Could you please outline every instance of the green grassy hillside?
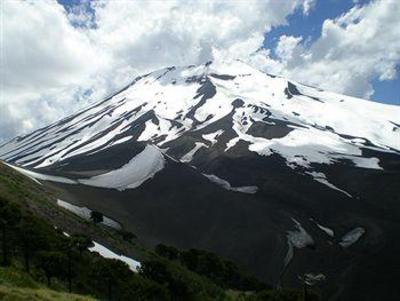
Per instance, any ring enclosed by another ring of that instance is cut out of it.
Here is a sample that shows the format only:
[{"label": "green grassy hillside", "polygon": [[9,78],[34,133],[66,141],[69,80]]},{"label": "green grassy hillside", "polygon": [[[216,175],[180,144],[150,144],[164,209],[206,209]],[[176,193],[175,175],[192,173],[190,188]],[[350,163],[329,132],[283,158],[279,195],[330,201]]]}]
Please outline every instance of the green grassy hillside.
[{"label": "green grassy hillside", "polygon": [[51,301],[55,300],[66,301],[92,301],[97,300],[91,297],[57,291],[48,288],[42,284],[37,282],[28,274],[20,270],[13,267],[6,268],[0,268],[0,300],[7,301]]}]

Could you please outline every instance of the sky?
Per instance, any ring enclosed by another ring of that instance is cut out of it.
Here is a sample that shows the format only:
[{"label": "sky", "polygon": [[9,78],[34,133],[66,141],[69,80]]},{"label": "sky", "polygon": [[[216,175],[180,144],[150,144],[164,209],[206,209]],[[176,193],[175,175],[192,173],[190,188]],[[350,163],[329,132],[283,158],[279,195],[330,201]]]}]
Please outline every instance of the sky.
[{"label": "sky", "polygon": [[225,60],[240,59],[258,69],[303,83],[340,93],[392,105],[400,105],[400,0],[238,0],[234,1],[178,0],[95,1],[81,0],[1,0],[0,8],[0,143],[48,124],[68,115],[90,103],[100,100],[118,90],[138,75],[168,66],[198,64],[213,60]]}]

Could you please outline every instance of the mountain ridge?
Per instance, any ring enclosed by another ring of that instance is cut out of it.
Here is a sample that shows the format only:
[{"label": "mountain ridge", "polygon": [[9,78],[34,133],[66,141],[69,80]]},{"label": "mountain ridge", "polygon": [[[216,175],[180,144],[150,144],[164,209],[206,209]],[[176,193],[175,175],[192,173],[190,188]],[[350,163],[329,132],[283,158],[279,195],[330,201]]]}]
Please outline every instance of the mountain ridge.
[{"label": "mountain ridge", "polygon": [[[184,131],[192,130],[198,130],[211,124],[213,122],[206,122],[205,119],[210,116],[207,111],[213,108],[210,100],[207,104],[207,99],[213,99],[214,103],[218,102],[220,111],[216,110],[219,116],[215,116],[212,121],[216,121],[227,114],[226,110],[229,110],[229,106],[226,103],[225,99],[219,99],[213,98],[215,93],[215,82],[221,84],[221,83],[226,84],[226,82],[232,81],[237,77],[247,77],[252,75],[246,71],[240,71],[234,69],[239,69],[244,66],[256,73],[255,78],[265,76],[264,81],[268,80],[279,79],[271,83],[278,84],[282,87],[281,95],[279,95],[279,100],[283,103],[277,103],[276,105],[275,112],[271,113],[282,120],[283,117],[288,118],[288,113],[291,113],[295,115],[294,117],[299,116],[299,112],[288,112],[281,108],[285,105],[290,105],[287,101],[297,96],[300,97],[304,96],[299,91],[298,86],[289,81],[265,74],[249,67],[249,66],[236,62],[240,66],[233,66],[234,71],[234,75],[225,75],[227,74],[218,75],[215,70],[209,70],[213,64],[207,64],[203,66],[194,67],[192,66],[187,68],[183,67],[169,67],[138,77],[130,84],[121,91],[113,96],[109,97],[105,100],[101,101],[86,108],[73,115],[74,119],[75,119],[86,112],[92,110],[102,104],[111,102],[114,105],[111,109],[106,106],[100,107],[106,112],[99,111],[95,112],[98,116],[102,113],[114,114],[119,117],[130,117],[129,114],[133,115],[135,113],[134,109],[140,110],[140,106],[135,106],[133,102],[145,106],[146,104],[148,109],[142,111],[148,113],[147,120],[152,120],[156,123],[161,122],[160,128],[170,124],[171,127],[172,120],[179,123],[180,126],[185,126]],[[398,129],[398,126],[395,120],[390,120],[396,118],[396,114],[399,113],[400,109],[395,106],[386,105],[369,102],[366,102],[361,104],[357,104],[356,108],[360,109],[361,105],[366,106],[370,106],[377,115],[382,118],[383,113],[389,115],[388,118],[389,125],[385,124],[380,124],[386,132],[385,134],[390,136],[383,141],[376,137],[376,133],[368,133],[367,131],[368,136],[363,138],[371,139],[373,143],[377,143],[381,146],[384,146],[395,149],[400,149],[400,143],[396,142],[396,139],[390,139],[397,137],[394,135],[390,135],[391,133],[385,128]],[[179,115],[177,114],[178,110],[174,110],[172,101],[167,98],[171,96],[160,96],[157,104],[154,100],[152,105],[148,105],[147,104],[146,98],[157,97],[160,93],[164,94],[169,93],[180,93],[179,89],[186,89],[191,95],[182,94],[186,100],[185,102],[191,101],[187,106],[181,104],[182,100],[176,101],[181,105],[180,109],[186,109],[185,113],[188,118],[184,118],[178,119]],[[326,124],[315,124],[321,128],[326,127],[330,130],[337,130],[339,135],[351,135],[356,138],[359,137],[364,137],[359,133],[364,129],[359,129],[357,128],[351,132],[342,124],[338,124],[337,120],[330,118],[333,120],[328,119],[326,120],[321,120]],[[274,97],[270,95],[271,98],[264,100],[265,96],[261,96],[257,95],[251,99],[252,95],[250,90],[249,104],[259,104],[264,105],[264,110],[267,110],[268,106],[275,101]],[[307,86],[302,86],[308,93],[306,97],[312,100],[317,99],[316,95],[319,93],[327,93],[328,97],[332,97],[332,93],[320,92],[321,90],[305,87]],[[124,101],[124,97],[129,96],[129,90],[133,89],[142,89],[138,92],[133,91],[134,95],[130,97],[136,97],[136,99],[130,99],[130,101]],[[342,102],[343,107],[345,104],[342,98],[346,98],[347,102],[354,101],[354,98],[349,97],[339,96],[334,94],[335,98],[341,98],[335,101]],[[182,72],[180,82],[182,83],[182,87],[177,88],[171,92],[167,90],[171,90],[171,85],[175,85],[179,86],[179,82],[177,83],[179,76],[178,72]],[[1,155],[7,159],[10,157],[5,150],[6,146],[12,144],[13,140],[1,147],[3,150]],[[152,89],[159,89],[159,91],[155,91],[153,95],[143,96],[143,93]],[[170,106],[173,108],[162,108],[163,103],[160,102],[164,97],[168,100],[166,106]],[[58,123],[67,123],[70,116],[48,127],[56,127]],[[142,137],[138,136],[139,140],[147,140],[152,137],[146,137],[149,133],[144,132]],[[312,125],[312,122],[318,122],[319,116],[312,116],[315,120],[311,119],[306,126]],[[160,129],[157,134],[157,139],[166,134],[165,133],[166,129],[163,131]],[[235,100],[236,96],[240,100],[240,95],[228,95],[231,102]],[[292,105],[293,109],[300,106],[304,103],[304,99],[296,104]],[[199,122],[197,118],[202,118],[202,123],[200,127],[193,124]],[[27,139],[31,133],[26,136],[15,139],[20,141]],[[183,85],[187,82],[195,83],[200,82],[200,85]],[[192,99],[194,103],[201,95],[201,100],[191,107]],[[310,102],[306,104],[312,109],[316,104]],[[153,84],[155,88],[151,86],[148,88],[147,86],[152,79],[154,80]],[[162,87],[157,87],[157,85],[162,85],[166,85],[165,91],[163,91]],[[163,141],[165,143],[174,138],[173,137],[169,137]],[[201,110],[201,105],[207,105],[211,108],[204,108]],[[245,87],[242,89],[247,89],[245,80],[243,83],[239,82]],[[46,128],[37,130],[39,133],[44,130],[49,130],[49,128]],[[291,118],[292,120],[297,121],[301,120],[301,118]],[[144,81],[141,87],[134,87]],[[346,118],[346,114],[342,114],[340,118]],[[334,129],[334,123],[336,122],[338,129]],[[222,69],[219,73],[230,71]],[[192,116],[196,110],[197,112],[197,116]],[[121,116],[119,116],[117,110],[121,111]],[[201,116],[202,111],[206,111],[202,113],[208,116]],[[354,103],[350,103],[350,107],[355,105]],[[327,109],[324,107],[317,108],[320,109]],[[364,110],[364,113],[372,110],[368,110]],[[176,135],[177,129],[173,129]],[[192,71],[190,69],[197,69],[201,69]],[[260,89],[258,86],[253,89]],[[18,147],[18,144],[11,147]],[[185,77],[185,73],[190,72]],[[281,99],[283,95],[286,99]],[[345,112],[348,116],[350,112]],[[123,116],[124,112],[128,116]],[[91,118],[92,122],[97,122]],[[236,81],[234,84],[239,85]],[[394,112],[390,113],[389,109]],[[352,112],[353,116],[356,112]],[[111,121],[117,122],[115,119]],[[122,128],[120,132],[124,132]],[[99,132],[94,132],[94,133],[99,134]],[[149,128],[148,132],[152,130]],[[385,145],[381,142],[387,143]],[[269,87],[267,88],[271,89],[273,88]],[[286,103],[282,102],[286,100]],[[146,116],[140,116],[145,118]],[[220,79],[221,77],[225,79]],[[398,112],[396,113],[396,108]],[[175,74],[171,74],[175,72]]]}]

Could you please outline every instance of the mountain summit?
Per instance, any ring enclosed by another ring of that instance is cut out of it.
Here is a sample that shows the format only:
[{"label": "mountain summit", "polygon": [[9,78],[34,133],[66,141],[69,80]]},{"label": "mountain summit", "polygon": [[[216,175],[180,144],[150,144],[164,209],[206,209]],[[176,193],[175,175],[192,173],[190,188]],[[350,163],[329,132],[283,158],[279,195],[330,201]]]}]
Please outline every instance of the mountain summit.
[{"label": "mountain summit", "polygon": [[225,153],[239,142],[248,143],[248,150],[265,157],[275,152],[282,156],[289,166],[310,168],[310,163],[329,164],[344,158],[361,167],[381,168],[377,159],[362,156],[362,148],[368,148],[386,152],[400,151],[399,107],[381,104],[327,92],[258,71],[239,61],[214,66],[212,62],[199,66],[165,68],[139,77],[118,93],[72,116],[23,137],[18,137],[0,148],[0,154],[3,158],[21,165],[37,168],[46,167],[81,154],[93,153],[130,140],[150,142],[162,148],[190,134],[201,133],[192,154],[203,147],[207,148],[219,141],[226,141]]},{"label": "mountain summit", "polygon": [[118,93],[75,114],[25,136],[18,137],[0,147],[0,157],[23,173],[42,183],[56,188],[64,200],[100,211],[132,230],[149,246],[161,242],[185,248],[193,247],[207,249],[228,257],[275,285],[298,286],[298,276],[308,273],[323,274],[326,280],[321,285],[327,297],[337,300],[366,300],[365,296],[382,296],[383,291],[389,299],[398,293],[394,279],[398,276],[400,243],[398,239],[400,228],[400,107],[381,104],[328,92],[259,71],[239,61],[227,63],[210,62],[204,65],[166,68],[138,77]]}]

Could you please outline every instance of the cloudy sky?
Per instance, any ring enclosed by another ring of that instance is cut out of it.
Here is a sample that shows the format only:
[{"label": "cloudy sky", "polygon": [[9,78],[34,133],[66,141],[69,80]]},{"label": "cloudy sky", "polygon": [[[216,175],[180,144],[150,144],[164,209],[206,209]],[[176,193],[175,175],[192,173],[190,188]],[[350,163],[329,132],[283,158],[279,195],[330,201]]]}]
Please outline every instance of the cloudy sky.
[{"label": "cloudy sky", "polygon": [[112,1],[64,0],[0,0],[0,38],[1,42],[0,61],[0,143],[13,137],[33,130],[67,115],[88,103],[99,100],[122,87],[138,74],[173,65],[185,65],[203,63],[211,59],[226,60],[239,58],[259,69],[336,92],[369,99],[385,103],[400,105],[400,0],[276,0],[196,1],[186,0],[132,1],[116,0]]}]

